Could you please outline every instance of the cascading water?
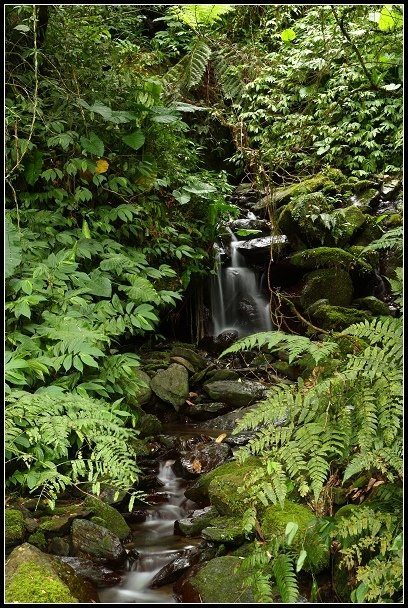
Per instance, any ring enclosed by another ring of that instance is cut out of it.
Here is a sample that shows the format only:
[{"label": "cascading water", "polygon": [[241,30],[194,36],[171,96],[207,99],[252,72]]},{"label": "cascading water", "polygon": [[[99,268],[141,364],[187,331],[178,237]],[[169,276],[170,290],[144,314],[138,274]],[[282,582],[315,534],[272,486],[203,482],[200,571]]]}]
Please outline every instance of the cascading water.
[{"label": "cascading water", "polygon": [[149,510],[146,521],[133,527],[133,535],[132,549],[137,551],[138,557],[132,566],[132,570],[125,575],[124,582],[119,586],[99,590],[99,598],[102,603],[176,603],[171,586],[164,586],[157,589],[150,589],[150,584],[155,575],[182,550],[193,546],[190,539],[178,537],[174,533],[174,521],[185,517],[187,513],[187,501],[184,494],[183,480],[176,477],[172,470],[172,461],[160,463],[158,479],[164,484],[160,491],[166,496],[167,501]]},{"label": "cascading water", "polygon": [[261,280],[254,271],[247,264],[245,258],[238,250],[240,243],[231,230],[231,259],[230,266],[222,267],[221,254],[225,252],[216,244],[217,268],[217,276],[213,279],[211,287],[211,299],[213,334],[217,335],[226,330],[236,330],[240,336],[258,332],[272,330],[268,298],[261,291]]}]

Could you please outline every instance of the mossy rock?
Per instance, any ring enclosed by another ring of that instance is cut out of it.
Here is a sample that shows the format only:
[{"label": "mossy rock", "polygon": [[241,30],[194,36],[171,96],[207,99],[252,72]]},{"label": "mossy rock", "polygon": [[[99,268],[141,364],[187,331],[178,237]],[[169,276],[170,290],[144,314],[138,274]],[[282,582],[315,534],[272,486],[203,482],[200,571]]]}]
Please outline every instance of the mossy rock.
[{"label": "mossy rock", "polygon": [[389,316],[391,313],[389,308],[386,303],[373,296],[366,296],[366,297],[353,300],[352,305],[356,308],[369,311],[374,315],[379,316]]},{"label": "mossy rock", "polygon": [[293,522],[298,525],[298,530],[292,543],[293,550],[300,552],[304,548],[307,552],[307,557],[303,566],[306,572],[318,573],[325,569],[329,563],[330,554],[328,543],[323,541],[319,536],[318,531],[318,527],[319,521],[308,507],[298,504],[285,499],[283,509],[279,504],[268,507],[261,518],[261,527],[266,539],[276,537],[284,543],[285,537],[285,530],[288,523]]},{"label": "mossy rock", "polygon": [[292,254],[288,259],[292,265],[306,269],[331,268],[341,268],[347,270],[356,269],[368,272],[372,271],[371,265],[361,258],[357,257],[351,252],[338,247],[317,247]]},{"label": "mossy rock", "polygon": [[47,545],[47,541],[43,532],[37,530],[37,531],[32,534],[28,537],[28,542],[32,545],[43,551],[46,549]]},{"label": "mossy rock", "polygon": [[379,225],[377,220],[373,217],[366,215],[365,222],[358,234],[353,240],[353,245],[367,246],[372,242],[378,239],[382,236],[383,232]]},{"label": "mossy rock", "polygon": [[317,301],[323,299],[328,300],[329,304],[339,306],[347,306],[351,302],[353,294],[353,285],[350,275],[345,270],[333,268],[321,269],[311,272],[306,277],[306,282],[301,294],[300,301],[304,309],[308,309],[310,315],[309,307]]},{"label": "mossy rock", "polygon": [[329,304],[323,304],[313,311],[312,317],[317,324],[324,329],[330,330],[341,331],[353,324],[373,319],[371,313],[353,308],[348,308],[340,306],[333,306]]},{"label": "mossy rock", "polygon": [[198,593],[202,603],[254,603],[255,601],[252,591],[246,587],[245,580],[249,573],[239,568],[242,561],[239,557],[229,555],[212,559],[206,564],[190,579],[190,583]]},{"label": "mossy rock", "polygon": [[379,251],[365,251],[365,246],[359,245],[353,245],[347,248],[347,252],[355,257],[357,263],[361,261],[369,265],[374,269],[378,267],[380,260],[380,256]]},{"label": "mossy rock", "polygon": [[350,242],[353,236],[365,223],[367,217],[359,207],[354,205],[352,205],[335,212],[341,217],[340,221],[337,221],[333,233],[334,240],[337,245],[342,246]]},{"label": "mossy rock", "polygon": [[211,506],[203,509],[194,511],[191,516],[176,521],[174,527],[175,533],[191,537],[198,536],[204,528],[210,525],[214,518],[218,517],[219,513],[215,507]]},{"label": "mossy rock", "polygon": [[344,175],[340,169],[328,166],[322,172],[323,176],[324,176],[335,184],[338,185],[348,181],[348,178]]},{"label": "mossy rock", "polygon": [[47,516],[40,519],[40,523],[38,527],[38,530],[50,536],[54,535],[59,536],[64,534],[68,532],[71,524],[77,515],[70,513],[66,515],[59,515]]},{"label": "mossy rock", "polygon": [[25,535],[26,529],[23,515],[21,511],[17,509],[12,509],[10,508],[5,510],[5,520],[4,518],[5,526],[5,543],[7,547],[12,546],[19,543],[23,541]]},{"label": "mossy rock", "polygon": [[230,474],[214,478],[210,483],[208,487],[208,493],[211,504],[215,506],[220,514],[225,515],[242,515],[247,507],[245,500],[245,494],[239,494],[239,488],[242,487],[244,477],[242,473]]},{"label": "mossy rock", "polygon": [[138,422],[139,438],[142,439],[148,437],[156,436],[161,433],[162,429],[162,424],[160,420],[155,416],[151,414],[145,414],[141,416]]},{"label": "mossy rock", "polygon": [[221,543],[241,544],[245,539],[245,533],[242,528],[242,519],[239,517],[221,516],[212,519],[211,523],[202,530],[201,535],[204,539],[212,542]]},{"label": "mossy rock", "polygon": [[[152,395],[152,391],[150,387],[150,378],[148,374],[144,371],[140,369],[134,369],[134,367],[132,371],[134,379],[139,383],[138,393],[136,399],[138,406],[143,405],[149,402]],[[127,401],[133,401],[133,397],[132,400],[128,399]]]},{"label": "mossy rock", "polygon": [[291,380],[296,381],[301,375],[302,371],[299,365],[294,365],[284,361],[275,361],[272,366],[277,373],[286,377]]},{"label": "mossy rock", "polygon": [[299,236],[302,240],[310,246],[322,244],[331,231],[320,221],[316,219],[322,214],[331,214],[334,207],[332,202],[327,201],[326,197],[320,192],[295,197],[278,215],[277,222],[280,231],[288,236],[290,240],[293,240],[293,235]]},{"label": "mossy rock", "polygon": [[195,502],[200,506],[206,506],[210,503],[208,494],[210,482],[214,479],[226,475],[239,475],[243,479],[246,474],[251,472],[255,468],[260,465],[260,460],[255,457],[251,457],[242,465],[236,461],[227,462],[217,467],[211,471],[203,475],[201,475],[197,481],[185,491],[185,496],[189,499]]},{"label": "mossy rock", "polygon": [[383,226],[388,229],[392,229],[403,225],[403,218],[401,213],[390,213],[385,219],[384,217]]},{"label": "mossy rock", "polygon": [[95,497],[87,497],[84,502],[84,507],[88,509],[94,516],[98,517],[106,523],[98,525],[102,525],[122,540],[126,538],[130,534],[131,530],[127,524],[123,516],[114,508]]},{"label": "mossy rock", "polygon": [[71,566],[27,543],[26,542],[13,550],[7,561],[5,570],[6,578],[6,602],[11,603],[65,603],[93,603],[97,601],[98,597],[94,586],[76,573]]},{"label": "mossy rock", "polygon": [[[312,177],[291,185],[276,189],[273,193],[272,197],[269,197],[269,202],[277,204],[282,204],[288,202],[289,200],[302,195],[307,195],[321,191],[327,193],[335,193],[337,189],[335,182],[327,176],[321,173]],[[268,202],[266,197],[254,208],[261,208],[261,206],[267,206]]]}]

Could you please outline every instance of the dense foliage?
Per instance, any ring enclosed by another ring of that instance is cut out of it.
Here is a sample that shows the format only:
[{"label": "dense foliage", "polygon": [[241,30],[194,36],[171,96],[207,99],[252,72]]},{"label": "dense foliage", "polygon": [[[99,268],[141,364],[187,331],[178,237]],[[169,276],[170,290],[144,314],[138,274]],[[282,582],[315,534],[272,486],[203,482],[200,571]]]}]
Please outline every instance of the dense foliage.
[{"label": "dense foliage", "polygon": [[[6,10],[6,265],[6,429],[7,490],[46,496],[52,503],[70,484],[98,493],[103,482],[133,493],[138,477],[137,457],[144,449],[138,437],[139,395],[144,385],[136,373],[140,363],[135,344],[161,337],[188,290],[193,291],[213,269],[213,244],[221,222],[238,212],[227,200],[235,184],[244,179],[270,192],[274,187],[334,167],[353,179],[401,172],[402,162],[402,9],[400,5],[7,5]],[[315,538],[323,544],[340,541],[339,563],[355,581],[352,601],[399,601],[401,597],[401,453],[402,319],[380,318],[328,336],[323,341],[277,332],[253,335],[233,345],[228,352],[250,349],[283,350],[310,370],[310,378],[293,386],[277,385],[263,404],[244,419],[237,430],[261,428],[251,442],[236,455],[242,463],[250,454],[260,455],[262,462],[243,489],[249,505],[242,524],[247,532],[257,528],[258,505],[281,504],[293,493],[311,506],[320,519]],[[271,546],[260,543],[259,550],[244,561],[244,568],[258,568],[250,580],[260,602],[271,601],[271,583],[276,584],[283,602],[297,601],[297,574],[307,562],[308,545],[297,554],[291,545],[296,529],[289,526],[284,540]],[[365,504],[349,518],[332,518],[331,492],[335,489],[357,492],[357,478]],[[376,252],[401,244],[401,230],[397,227],[369,247]],[[402,269],[389,282],[402,307]],[[299,215],[307,213],[306,196],[299,203]],[[338,229],[342,229],[345,217],[338,213]]]}]

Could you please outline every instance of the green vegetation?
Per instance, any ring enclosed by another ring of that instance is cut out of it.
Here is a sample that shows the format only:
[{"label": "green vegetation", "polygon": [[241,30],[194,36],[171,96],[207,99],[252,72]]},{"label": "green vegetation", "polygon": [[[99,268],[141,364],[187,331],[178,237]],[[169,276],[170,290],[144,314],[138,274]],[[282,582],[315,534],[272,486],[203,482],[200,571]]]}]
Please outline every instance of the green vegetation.
[{"label": "green vegetation", "polygon": [[40,566],[34,562],[27,562],[20,565],[17,570],[13,575],[10,583],[6,586],[5,595],[6,603],[78,603],[78,599],[72,595],[68,587],[49,569]]},{"label": "green vegetation", "polygon": [[[103,485],[130,496],[129,509],[138,496],[139,455],[145,454],[145,438],[160,431],[160,422],[141,410],[150,397],[150,380],[141,371],[140,346],[153,350],[181,317],[194,342],[203,337],[203,306],[206,281],[214,271],[214,241],[241,211],[227,199],[239,182],[262,193],[256,207],[269,216],[274,231],[288,235],[289,263],[298,272],[312,270],[295,296],[303,304],[307,336],[277,331],[255,334],[233,344],[223,355],[258,349],[267,354],[284,352],[302,375],[294,384],[276,383],[265,400],[242,419],[235,432],[258,429],[249,444],[236,451],[236,459],[199,478],[186,494],[204,505],[212,498],[222,514],[240,516],[243,535],[260,537],[245,559],[223,557],[227,572],[215,579],[224,586],[232,576],[240,588],[231,601],[296,602],[299,594],[297,574],[325,561],[312,558],[333,539],[339,546],[334,568],[345,577],[344,602],[401,601],[402,371],[402,181],[402,5],[6,5],[5,74],[6,209],[5,214],[5,381],[6,493],[33,495],[54,507],[57,498],[70,487],[98,495]],[[28,602],[37,593],[49,603],[76,602],[60,582],[45,579],[39,571],[20,566],[25,585],[15,578],[6,590],[7,602]],[[262,541],[261,517],[269,509],[280,509],[288,499],[311,506],[315,525],[307,543],[294,516],[274,538]],[[376,298],[353,296],[353,290],[380,269],[399,308],[394,319]],[[22,512],[6,509],[7,542],[12,546],[26,535]],[[203,601],[217,601],[219,589],[204,590],[205,577],[218,577],[216,559],[196,575]],[[126,537],[127,524],[92,504],[98,522]],[[146,354],[145,372],[169,366],[170,353]],[[333,517],[335,492],[359,507],[343,517]],[[372,206],[379,194],[395,206],[375,217]],[[29,537],[39,547],[45,543],[39,531]],[[174,403],[185,402],[187,383]],[[241,229],[242,238],[258,231]],[[241,585],[245,571],[250,590]]]}]

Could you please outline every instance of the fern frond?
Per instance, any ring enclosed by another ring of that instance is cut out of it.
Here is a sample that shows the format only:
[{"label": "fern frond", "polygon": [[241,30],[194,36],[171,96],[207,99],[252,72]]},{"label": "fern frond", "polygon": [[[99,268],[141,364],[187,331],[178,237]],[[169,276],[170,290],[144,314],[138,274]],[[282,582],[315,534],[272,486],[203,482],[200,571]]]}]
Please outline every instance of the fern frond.
[{"label": "fern frond", "polygon": [[273,560],[272,568],[277,587],[283,603],[296,603],[299,595],[298,585],[292,561],[290,559],[286,554],[280,554]]}]

